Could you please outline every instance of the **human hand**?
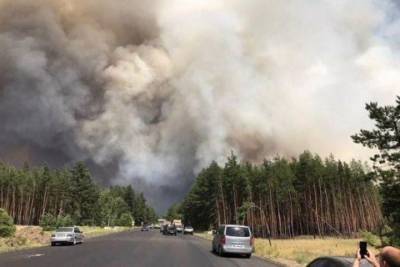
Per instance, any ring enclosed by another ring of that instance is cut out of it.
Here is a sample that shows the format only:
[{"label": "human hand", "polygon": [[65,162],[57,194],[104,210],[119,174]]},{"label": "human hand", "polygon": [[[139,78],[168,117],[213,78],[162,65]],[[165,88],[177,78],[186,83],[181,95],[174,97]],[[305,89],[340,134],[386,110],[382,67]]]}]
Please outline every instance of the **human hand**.
[{"label": "human hand", "polygon": [[380,267],[380,265],[377,260],[375,255],[372,251],[368,250],[366,251],[368,252],[364,257],[365,259],[375,267]]},{"label": "human hand", "polygon": [[360,265],[361,258],[362,258],[360,253],[360,249],[358,249],[356,255],[356,257],[353,264],[353,267],[359,267]]}]

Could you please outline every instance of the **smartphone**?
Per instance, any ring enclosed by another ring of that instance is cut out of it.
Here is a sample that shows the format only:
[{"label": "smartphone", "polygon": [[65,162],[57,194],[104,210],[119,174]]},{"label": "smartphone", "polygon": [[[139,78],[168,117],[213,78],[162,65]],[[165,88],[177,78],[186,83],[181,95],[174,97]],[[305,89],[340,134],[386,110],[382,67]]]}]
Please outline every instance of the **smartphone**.
[{"label": "smartphone", "polygon": [[368,255],[367,246],[367,242],[363,241],[360,241],[359,244],[361,258],[365,258],[365,255],[369,256]]}]

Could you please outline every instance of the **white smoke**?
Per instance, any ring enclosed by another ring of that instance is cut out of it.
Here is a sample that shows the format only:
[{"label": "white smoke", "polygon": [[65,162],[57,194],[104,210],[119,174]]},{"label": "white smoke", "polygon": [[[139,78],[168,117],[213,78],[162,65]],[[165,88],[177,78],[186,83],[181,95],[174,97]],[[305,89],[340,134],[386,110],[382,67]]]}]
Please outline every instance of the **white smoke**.
[{"label": "white smoke", "polygon": [[[116,172],[108,183],[132,183],[145,190],[152,199],[167,199],[163,207],[178,199],[190,184],[194,174],[213,160],[223,163],[227,154],[233,150],[246,160],[256,161],[278,154],[292,156],[306,149],[325,155],[331,153],[340,158],[367,158],[368,153],[352,143],[349,136],[370,123],[364,108],[365,102],[378,101],[385,104],[393,102],[400,83],[399,39],[398,9],[395,2],[369,0],[305,1],[253,0],[249,1],[229,0],[187,0],[151,1],[125,0],[116,2],[104,0],[39,0],[31,3],[21,0],[0,0],[0,117],[3,121],[0,136],[0,157],[9,158],[23,147],[28,147],[27,153],[46,159],[62,154],[60,161],[91,160],[98,166],[116,165]],[[154,192],[166,194],[157,197]]]}]

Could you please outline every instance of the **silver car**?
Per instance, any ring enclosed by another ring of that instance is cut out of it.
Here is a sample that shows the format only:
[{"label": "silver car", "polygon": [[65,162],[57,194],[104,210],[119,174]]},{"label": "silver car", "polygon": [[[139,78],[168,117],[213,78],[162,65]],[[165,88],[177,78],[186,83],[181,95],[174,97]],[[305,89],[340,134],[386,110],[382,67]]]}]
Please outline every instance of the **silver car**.
[{"label": "silver car", "polygon": [[221,225],[218,230],[213,232],[214,236],[212,243],[212,250],[222,256],[226,253],[238,254],[242,254],[249,258],[254,250],[254,239],[251,232],[250,228],[248,226],[240,225]]},{"label": "silver car", "polygon": [[70,244],[74,245],[78,243],[83,243],[84,236],[83,234],[78,227],[59,227],[51,236],[51,245],[54,246],[57,244]]}]

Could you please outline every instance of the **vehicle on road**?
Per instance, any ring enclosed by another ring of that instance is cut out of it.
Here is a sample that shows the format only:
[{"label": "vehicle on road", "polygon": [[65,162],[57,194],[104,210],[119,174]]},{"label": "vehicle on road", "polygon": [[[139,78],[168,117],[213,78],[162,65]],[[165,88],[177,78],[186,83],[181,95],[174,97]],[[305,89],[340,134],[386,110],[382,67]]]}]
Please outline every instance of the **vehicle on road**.
[{"label": "vehicle on road", "polygon": [[141,231],[149,231],[150,229],[148,225],[143,225],[141,229]]},{"label": "vehicle on road", "polygon": [[178,233],[182,233],[183,231],[183,225],[181,220],[179,219],[174,219],[172,222],[172,224],[174,224],[176,228],[176,230]]},{"label": "vehicle on road", "polygon": [[189,234],[193,235],[194,230],[192,226],[185,226],[183,232],[185,234]]},{"label": "vehicle on road", "polygon": [[171,224],[166,227],[166,232],[163,234],[170,235],[175,235],[176,237],[177,233],[176,226],[173,224]]},{"label": "vehicle on road", "polygon": [[227,253],[234,254],[239,254],[244,255],[248,258],[250,258],[252,253],[254,250],[254,238],[249,227],[244,225],[220,225],[217,231],[213,231],[214,236],[212,242],[212,251],[216,253],[221,256]]},{"label": "vehicle on road", "polygon": [[170,224],[172,223],[168,221],[163,219],[160,219],[157,221],[161,222],[160,225],[160,233],[166,234],[167,228],[169,224]]},{"label": "vehicle on road", "polygon": [[[339,257],[325,256],[323,257],[319,257],[315,259],[306,266],[309,267],[328,267],[332,266],[339,267],[349,267],[353,266],[354,258],[344,257]],[[365,260],[365,261],[362,262],[361,266],[364,267],[373,267],[370,263]]]},{"label": "vehicle on road", "polygon": [[84,236],[83,234],[78,227],[60,227],[52,234],[50,239],[51,241],[51,246],[55,246],[57,244],[68,244],[75,245],[78,243],[83,243]]},{"label": "vehicle on road", "polygon": [[168,231],[168,226],[169,225],[165,224],[160,228],[160,232],[164,234],[162,235],[167,235]]}]

